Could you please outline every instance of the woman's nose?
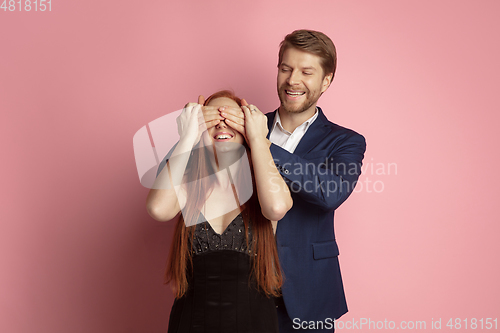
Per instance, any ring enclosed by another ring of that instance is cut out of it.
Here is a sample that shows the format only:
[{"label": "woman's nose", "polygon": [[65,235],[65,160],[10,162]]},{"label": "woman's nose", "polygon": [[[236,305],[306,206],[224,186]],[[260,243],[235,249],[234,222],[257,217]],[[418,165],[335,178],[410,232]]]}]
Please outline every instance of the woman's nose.
[{"label": "woman's nose", "polygon": [[227,128],[227,123],[226,125],[225,120],[222,120],[214,127],[219,128]]}]

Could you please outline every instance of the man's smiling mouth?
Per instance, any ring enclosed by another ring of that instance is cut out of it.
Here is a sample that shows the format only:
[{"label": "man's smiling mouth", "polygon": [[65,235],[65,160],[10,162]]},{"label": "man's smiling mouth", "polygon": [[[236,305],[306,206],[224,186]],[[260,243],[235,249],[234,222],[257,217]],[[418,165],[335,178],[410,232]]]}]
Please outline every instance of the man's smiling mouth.
[{"label": "man's smiling mouth", "polygon": [[292,97],[296,97],[304,95],[306,93],[303,91],[295,91],[285,90],[285,93],[290,96]]}]

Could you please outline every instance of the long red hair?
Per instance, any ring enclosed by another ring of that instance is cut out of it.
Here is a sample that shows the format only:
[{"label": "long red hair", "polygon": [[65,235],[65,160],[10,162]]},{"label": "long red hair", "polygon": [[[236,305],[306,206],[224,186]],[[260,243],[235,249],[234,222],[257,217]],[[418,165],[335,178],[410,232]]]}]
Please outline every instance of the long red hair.
[{"label": "long red hair", "polygon": [[[187,275],[188,267],[192,268],[192,253],[189,247],[189,239],[193,240],[194,230],[202,207],[207,199],[207,195],[213,187],[209,175],[215,173],[210,163],[206,163],[207,153],[200,140],[189,160],[185,176],[186,191],[188,199],[183,212],[176,223],[165,275],[165,283],[171,285],[177,298],[183,297],[188,288],[188,280]],[[252,267],[250,278],[255,281],[258,288],[268,296],[279,296],[283,279],[280,267],[274,235],[270,221],[262,215],[261,208],[258,200],[249,147],[246,143],[244,145],[249,158],[253,190],[251,198],[242,206],[242,213],[248,245],[248,226],[251,220],[253,239],[251,250],[252,258]],[[207,105],[213,99],[224,97],[232,99],[241,107],[241,99],[235,96],[231,91],[223,90],[209,96],[203,105]],[[238,181],[237,174],[234,181]],[[186,228],[186,222],[190,226]]]}]

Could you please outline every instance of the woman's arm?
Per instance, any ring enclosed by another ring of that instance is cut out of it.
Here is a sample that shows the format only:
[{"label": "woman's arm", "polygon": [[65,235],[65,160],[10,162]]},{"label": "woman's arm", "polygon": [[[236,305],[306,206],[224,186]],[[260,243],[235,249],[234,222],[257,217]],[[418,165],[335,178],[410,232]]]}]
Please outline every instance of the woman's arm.
[{"label": "woman's arm", "polygon": [[201,134],[204,130],[205,124],[201,110],[201,105],[196,103],[188,103],[177,120],[178,128],[180,139],[169,160],[161,172],[160,172],[147,196],[146,205],[147,210],[151,217],[159,221],[167,221],[174,218],[185,204],[186,198],[177,196],[182,191],[176,191],[175,187],[179,189],[187,166],[192,148],[199,141]]},{"label": "woman's arm", "polygon": [[175,187],[181,184],[184,173],[186,169],[192,147],[192,143],[187,140],[180,140],[172,154],[172,156],[167,163],[156,179],[151,190],[149,192],[146,201],[146,207],[149,214],[152,218],[158,221],[168,221],[172,219],[178,214],[181,209],[181,204],[184,206],[185,200],[180,204],[178,196]]}]

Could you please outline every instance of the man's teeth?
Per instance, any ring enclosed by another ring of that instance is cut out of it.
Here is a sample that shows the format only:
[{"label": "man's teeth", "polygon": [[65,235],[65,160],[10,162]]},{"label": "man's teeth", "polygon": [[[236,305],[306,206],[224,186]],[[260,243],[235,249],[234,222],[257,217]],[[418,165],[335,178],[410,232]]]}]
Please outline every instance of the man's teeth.
[{"label": "man's teeth", "polygon": [[291,96],[299,96],[305,94],[305,92],[294,92],[286,91],[287,94]]},{"label": "man's teeth", "polygon": [[217,138],[215,139],[228,139],[233,137],[229,135],[219,135],[215,137]]}]

